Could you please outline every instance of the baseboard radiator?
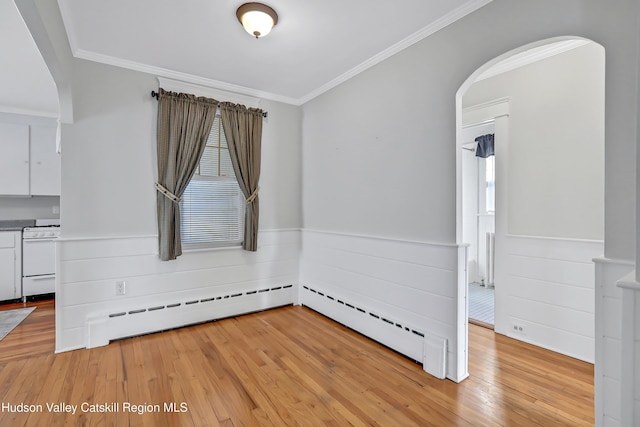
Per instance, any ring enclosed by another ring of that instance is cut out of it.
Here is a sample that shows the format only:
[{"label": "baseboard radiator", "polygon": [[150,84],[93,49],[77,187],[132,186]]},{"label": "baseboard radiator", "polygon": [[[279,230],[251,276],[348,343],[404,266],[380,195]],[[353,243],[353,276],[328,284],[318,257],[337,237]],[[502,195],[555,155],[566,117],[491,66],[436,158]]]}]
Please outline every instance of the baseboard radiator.
[{"label": "baseboard radiator", "polygon": [[293,284],[286,284],[281,286],[267,287],[256,289],[239,290],[234,292],[214,295],[209,295],[204,298],[170,301],[160,304],[143,305],[136,307],[124,307],[104,313],[95,314],[86,319],[85,326],[86,347],[90,348],[107,345],[112,340],[147,334],[205,322],[293,304],[295,295],[295,288]]},{"label": "baseboard radiator", "polygon": [[486,286],[493,286],[494,282],[495,258],[495,232],[486,232],[486,271],[485,269],[487,277],[486,282]]},{"label": "baseboard radiator", "polygon": [[306,306],[418,362],[422,364],[424,370],[437,378],[444,379],[446,375],[447,339],[431,335],[418,328],[375,310],[370,310],[362,305],[346,299],[334,293],[324,291],[319,288],[301,284],[299,291],[301,304]]}]

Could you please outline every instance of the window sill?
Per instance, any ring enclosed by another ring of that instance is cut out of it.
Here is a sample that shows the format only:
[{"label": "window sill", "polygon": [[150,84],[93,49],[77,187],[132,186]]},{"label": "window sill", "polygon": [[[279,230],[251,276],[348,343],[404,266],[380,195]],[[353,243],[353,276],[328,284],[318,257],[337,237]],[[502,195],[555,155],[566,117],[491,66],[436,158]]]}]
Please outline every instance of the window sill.
[{"label": "window sill", "polygon": [[242,250],[242,243],[235,244],[228,244],[217,246],[182,245],[183,253],[193,253],[215,251],[238,250]]}]

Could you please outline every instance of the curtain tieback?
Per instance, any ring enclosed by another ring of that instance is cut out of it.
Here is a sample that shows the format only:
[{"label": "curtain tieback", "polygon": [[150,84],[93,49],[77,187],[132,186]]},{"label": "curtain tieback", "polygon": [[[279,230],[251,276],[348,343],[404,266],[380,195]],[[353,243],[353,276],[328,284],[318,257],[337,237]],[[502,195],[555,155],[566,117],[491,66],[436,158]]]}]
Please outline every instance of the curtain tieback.
[{"label": "curtain tieback", "polygon": [[258,195],[259,189],[260,189],[259,187],[246,199],[246,203],[247,205],[253,202]]},{"label": "curtain tieback", "polygon": [[167,189],[162,185],[160,183],[156,182],[155,184],[155,188],[163,195],[175,203],[179,203],[181,199],[182,198],[178,197]]}]

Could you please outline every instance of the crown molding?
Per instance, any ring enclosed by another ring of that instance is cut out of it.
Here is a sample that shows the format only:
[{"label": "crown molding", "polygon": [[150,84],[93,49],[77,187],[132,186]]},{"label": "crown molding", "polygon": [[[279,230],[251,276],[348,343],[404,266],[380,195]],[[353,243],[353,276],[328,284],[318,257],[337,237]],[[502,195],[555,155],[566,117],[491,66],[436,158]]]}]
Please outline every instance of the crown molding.
[{"label": "crown molding", "polygon": [[12,106],[4,105],[0,105],[0,114],[7,114],[27,116],[34,117],[39,117],[57,120],[60,114],[57,112],[27,108],[21,108]]},{"label": "crown molding", "polygon": [[6,109],[0,106],[0,120],[4,123],[15,123],[35,125],[41,125],[56,126],[58,122],[57,115],[38,114],[42,112],[35,110],[28,110]]},{"label": "crown molding", "polygon": [[258,108],[260,105],[260,98],[240,94],[233,92],[224,91],[216,88],[209,87],[162,77],[158,77],[159,87],[170,91],[187,93],[199,96],[203,96],[215,99],[221,102],[231,102],[244,105],[248,107],[253,107]]},{"label": "crown molding", "polygon": [[83,50],[79,49],[74,52],[74,56],[77,58],[146,73],[157,76],[193,84],[204,87],[209,87],[248,96],[280,102],[288,104],[300,105],[297,99],[292,98],[268,92],[207,78],[154,66],[149,65]]},{"label": "crown molding", "polygon": [[395,44],[384,50],[325,84],[312,91],[300,98],[293,98],[281,95],[181,72],[131,61],[80,49],[77,42],[77,36],[71,23],[71,14],[67,6],[68,0],[58,0],[60,10],[73,56],[77,58],[129,69],[198,85],[284,103],[299,106],[311,100],[383,61],[451,24],[494,0],[470,0],[454,10]]},{"label": "crown molding", "polygon": [[69,43],[72,54],[77,58],[136,71],[142,72],[153,75],[196,85],[202,87],[214,88],[243,95],[246,95],[299,106],[301,102],[297,99],[255,89],[181,72],[106,55],[101,54],[79,48],[78,39],[76,32],[72,23],[71,14],[68,4],[69,0],[58,0],[58,4]]},{"label": "crown molding", "polygon": [[375,55],[357,66],[311,92],[300,99],[300,105],[305,103],[324,93],[370,68],[429,36],[489,3],[494,0],[471,0],[437,20],[388,48]]}]

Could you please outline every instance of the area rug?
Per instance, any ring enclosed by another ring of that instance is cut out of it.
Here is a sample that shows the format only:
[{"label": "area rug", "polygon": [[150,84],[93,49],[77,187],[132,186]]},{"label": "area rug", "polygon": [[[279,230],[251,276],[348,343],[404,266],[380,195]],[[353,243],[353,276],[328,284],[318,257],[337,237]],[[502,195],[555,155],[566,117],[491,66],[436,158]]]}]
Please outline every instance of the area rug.
[{"label": "area rug", "polygon": [[4,311],[0,311],[0,341],[19,324],[37,307],[31,307],[29,308],[24,308],[8,310]]}]

